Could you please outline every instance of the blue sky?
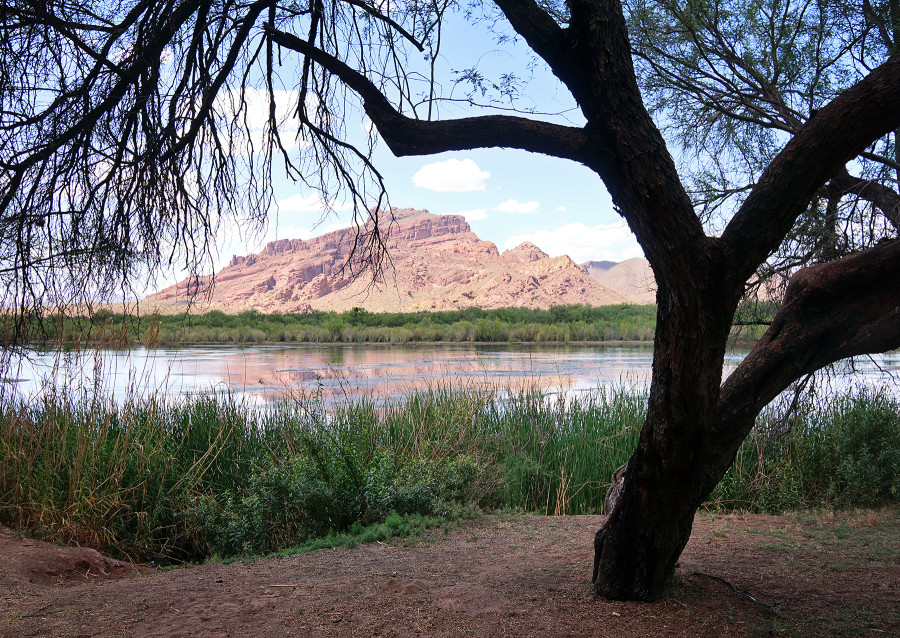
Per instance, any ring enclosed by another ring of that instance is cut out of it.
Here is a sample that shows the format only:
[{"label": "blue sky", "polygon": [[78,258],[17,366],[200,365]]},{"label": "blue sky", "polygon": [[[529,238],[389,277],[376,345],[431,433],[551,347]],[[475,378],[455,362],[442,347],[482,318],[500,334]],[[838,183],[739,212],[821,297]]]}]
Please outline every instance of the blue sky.
[{"label": "blue sky", "polygon": [[[621,218],[613,210],[608,193],[597,175],[577,163],[517,150],[483,149],[421,157],[395,158],[383,143],[378,146],[374,163],[385,178],[392,206],[425,209],[437,214],[463,214],[479,238],[495,242],[501,251],[530,240],[552,256],[567,254],[578,263],[590,260],[622,261],[643,254]],[[466,97],[466,86],[454,83],[455,71],[476,67],[489,81],[512,71],[519,79],[521,91],[514,107],[552,114],[534,117],[578,126],[582,120],[565,88],[534,58],[522,41],[497,42],[494,23],[470,24],[457,16],[447,27],[440,60],[439,80],[454,98]],[[264,233],[249,237],[228,231],[220,235],[218,268],[227,263],[233,254],[258,253],[269,240],[289,238],[309,238],[347,225],[351,215],[343,202],[334,202],[335,211],[323,220],[323,208],[315,192],[275,175],[277,208],[269,214],[270,223]],[[346,130],[363,140],[366,122],[358,111],[349,110]],[[454,103],[440,105],[446,118],[483,113]],[[284,93],[286,103],[295,94],[287,84]]]},{"label": "blue sky", "polygon": [[[501,250],[511,248],[526,240],[535,243],[552,256],[567,254],[579,263],[590,259],[618,261],[642,255],[627,226],[613,211],[609,196],[598,177],[587,169],[573,162],[512,150],[483,150],[447,153],[429,157],[395,158],[386,152],[379,154],[377,165],[385,176],[392,204],[399,207],[425,209],[437,214],[462,214],[480,238],[495,242]],[[310,237],[345,225],[350,212],[338,210],[325,220],[315,195],[283,185],[277,191],[278,207],[277,226],[271,225],[261,243],[276,238]]]}]

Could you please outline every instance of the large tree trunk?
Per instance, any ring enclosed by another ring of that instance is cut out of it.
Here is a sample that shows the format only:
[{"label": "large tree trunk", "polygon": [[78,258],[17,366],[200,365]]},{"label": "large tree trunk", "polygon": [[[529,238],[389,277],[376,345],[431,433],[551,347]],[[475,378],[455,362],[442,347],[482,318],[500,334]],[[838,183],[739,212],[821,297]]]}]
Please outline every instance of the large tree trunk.
[{"label": "large tree trunk", "polygon": [[732,291],[709,295],[714,275],[710,275],[705,282],[691,281],[677,296],[661,291],[658,297],[659,306],[652,381],[647,415],[637,449],[628,463],[622,494],[603,526],[596,534],[593,580],[598,593],[612,599],[651,599],[659,596],[674,572],[676,563],[689,537],[696,510],[727,470],[740,443],[713,435],[716,419],[724,357],[731,318],[738,293]]},{"label": "large tree trunk", "polygon": [[739,291],[717,283],[716,274],[722,268],[708,268],[709,277],[681,278],[677,297],[660,288],[653,375],[647,415],[637,449],[627,465],[622,495],[595,538],[594,584],[598,593],[613,599],[653,599],[662,593],[689,538],[695,512],[729,468],[761,409],[793,381],[836,360],[868,352],[883,352],[900,346],[900,288],[896,284],[896,264],[900,262],[900,240],[894,240],[842,259],[801,270],[792,278],[783,302],[770,327],[736,371],[722,384],[721,375],[730,322]]},{"label": "large tree trunk", "polygon": [[[654,436],[651,445],[645,445],[649,438],[646,434],[641,436],[641,444],[629,462],[622,494],[611,514],[596,534],[594,543],[595,555],[593,579],[596,591],[607,598],[625,600],[649,600],[657,598],[662,594],[674,573],[677,562],[689,538],[696,510],[728,468],[734,457],[730,450],[710,448],[708,444],[701,444],[689,453],[662,458],[664,448],[682,447],[681,441],[662,435]],[[648,418],[643,431],[660,430],[660,422]],[[694,425],[691,430],[702,430]]]}]

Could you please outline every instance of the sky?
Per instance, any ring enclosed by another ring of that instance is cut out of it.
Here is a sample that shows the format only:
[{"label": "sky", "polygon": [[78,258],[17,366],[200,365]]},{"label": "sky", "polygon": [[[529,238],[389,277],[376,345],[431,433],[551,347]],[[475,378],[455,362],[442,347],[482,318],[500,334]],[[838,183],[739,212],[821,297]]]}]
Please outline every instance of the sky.
[{"label": "sky", "polygon": [[[567,254],[578,263],[590,260],[620,261],[643,255],[625,223],[614,213],[610,199],[598,176],[574,162],[513,150],[480,149],[475,151],[446,153],[429,157],[402,158],[380,157],[376,164],[385,176],[392,205],[402,208],[426,209],[434,214],[462,214],[480,239],[494,242],[503,251],[530,240],[552,256]],[[346,226],[350,211],[341,209],[322,221],[321,207],[315,194],[284,183],[275,191],[278,204],[277,224],[271,224],[263,238],[254,243],[286,238],[307,238]],[[253,252],[253,242],[245,242],[247,249]]]},{"label": "sky", "polygon": [[[551,256],[569,255],[577,263],[593,260],[621,261],[644,255],[622,219],[614,212],[610,198],[598,175],[574,162],[512,149],[482,149],[420,157],[396,158],[382,142],[376,151],[374,164],[384,177],[392,206],[427,210],[433,213],[463,215],[479,238],[494,242],[502,252],[529,240]],[[580,116],[567,92],[550,72],[535,61],[522,41],[498,44],[494,35],[457,17],[448,25],[442,45],[442,87],[450,87],[454,98],[466,93],[462,85],[453,86],[454,71],[476,67],[488,80],[513,71],[524,83],[516,106],[555,114],[538,118],[578,125]],[[217,269],[228,263],[232,255],[259,253],[268,241],[279,239],[308,238],[347,226],[351,214],[344,202],[334,202],[335,211],[323,219],[323,208],[316,192],[274,175],[277,210],[270,211],[268,226],[263,234],[252,236],[224,233],[218,245]],[[366,123],[361,118],[356,122],[346,122],[346,129],[363,139]],[[451,117],[474,114],[450,106]]]}]

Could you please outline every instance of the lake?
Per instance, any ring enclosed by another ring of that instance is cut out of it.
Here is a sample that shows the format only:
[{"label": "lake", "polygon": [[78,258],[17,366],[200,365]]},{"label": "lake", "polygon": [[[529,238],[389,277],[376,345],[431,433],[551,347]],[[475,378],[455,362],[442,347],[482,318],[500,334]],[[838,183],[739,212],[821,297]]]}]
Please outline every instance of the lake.
[{"label": "lake", "polygon": [[[651,344],[620,343],[616,344],[537,345],[529,344],[277,345],[238,347],[217,345],[169,348],[104,349],[80,352],[34,351],[31,357],[12,364],[5,373],[3,387],[25,397],[37,398],[50,388],[64,385],[91,392],[98,388],[118,401],[131,394],[144,395],[158,389],[173,398],[199,392],[228,391],[250,402],[264,403],[283,397],[317,394],[330,404],[367,396],[378,402],[398,398],[414,390],[441,387],[474,389],[538,388],[548,392],[577,393],[613,385],[642,390],[649,384],[652,355]],[[879,385],[896,378],[900,367],[900,352],[862,358],[839,367],[833,382],[842,389],[851,384]],[[726,357],[726,375],[740,363],[747,351],[734,351]]]}]

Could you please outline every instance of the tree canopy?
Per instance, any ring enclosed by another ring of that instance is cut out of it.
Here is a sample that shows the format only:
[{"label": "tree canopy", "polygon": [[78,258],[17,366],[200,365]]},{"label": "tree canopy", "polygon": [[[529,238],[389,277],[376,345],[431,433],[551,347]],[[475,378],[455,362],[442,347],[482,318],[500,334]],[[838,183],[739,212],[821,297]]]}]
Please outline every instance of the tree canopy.
[{"label": "tree canopy", "polygon": [[[396,156],[504,146],[575,161],[596,172],[643,249],[658,282],[654,363],[648,410],[639,445],[627,466],[621,498],[595,537],[595,581],[598,592],[614,598],[649,598],[660,594],[689,536],[695,510],[723,475],[762,407],[795,380],[843,357],[900,347],[900,288],[894,280],[900,249],[897,233],[897,131],[900,126],[900,11],[896,0],[627,0],[457,2],[453,0],[322,0],[237,2],[230,0],[133,0],[126,2],[53,1],[4,3],[0,36],[0,171],[0,266],[8,305],[23,309],[100,291],[160,266],[178,263],[196,271],[203,263],[222,214],[260,221],[269,210],[275,169],[318,190],[326,200],[339,193],[355,201],[363,261],[378,258],[385,184],[372,159],[373,144],[382,140]],[[516,77],[485,78],[476,67],[460,72],[474,93],[459,104],[438,76],[444,38],[469,36],[465,29],[490,33],[497,42],[518,44],[554,75],[578,108],[568,120],[500,109],[489,93],[517,105]],[[775,274],[789,284],[774,323],[740,367],[726,380],[721,376],[727,336],[748,282]],[[364,113],[370,133],[362,144],[350,133]],[[450,16],[466,18],[468,27],[446,28]]]},{"label": "tree canopy", "polygon": [[[771,0],[750,2],[636,0],[626,4],[639,81],[649,109],[663,125],[668,140],[682,154],[681,171],[699,213],[711,229],[722,228],[790,137],[799,133],[817,111],[896,52],[900,28],[897,3]],[[794,271],[798,266],[833,259],[894,236],[900,228],[900,198],[897,191],[900,169],[899,130],[874,141],[819,189],[782,244],[760,272],[763,277]]]}]

